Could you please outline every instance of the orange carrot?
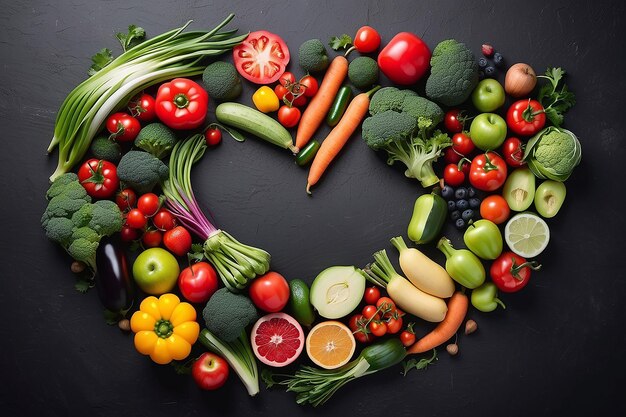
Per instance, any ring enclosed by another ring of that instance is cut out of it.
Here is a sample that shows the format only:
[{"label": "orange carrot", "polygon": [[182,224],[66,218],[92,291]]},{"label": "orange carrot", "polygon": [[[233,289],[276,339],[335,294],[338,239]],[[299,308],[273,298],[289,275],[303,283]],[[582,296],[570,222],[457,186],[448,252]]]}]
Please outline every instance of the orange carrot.
[{"label": "orange carrot", "polygon": [[453,337],[461,325],[467,313],[469,303],[466,295],[460,292],[456,292],[450,299],[448,303],[448,310],[443,321],[438,324],[436,328],[412,345],[407,351],[408,354],[416,354],[425,352],[437,347]]},{"label": "orange carrot", "polygon": [[357,95],[350,103],[339,123],[333,128],[320,147],[311,165],[308,177],[306,191],[311,195],[310,188],[318,182],[329,165],[345,145],[368,112],[371,95],[380,88],[379,86],[367,92]]},{"label": "orange carrot", "polygon": [[307,144],[324,119],[325,119],[334,99],[348,72],[348,62],[346,58],[342,56],[337,56],[330,64],[320,85],[319,89],[306,108],[302,115],[297,129],[295,146],[301,150]]}]

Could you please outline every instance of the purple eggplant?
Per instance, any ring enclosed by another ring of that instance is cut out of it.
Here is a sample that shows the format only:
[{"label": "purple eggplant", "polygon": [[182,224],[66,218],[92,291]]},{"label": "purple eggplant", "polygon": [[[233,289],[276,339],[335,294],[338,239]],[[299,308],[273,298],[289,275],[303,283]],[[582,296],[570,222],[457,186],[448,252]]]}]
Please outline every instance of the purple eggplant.
[{"label": "purple eggplant", "polygon": [[99,298],[104,307],[113,312],[121,312],[129,309],[133,303],[134,295],[134,287],[126,255],[120,243],[115,238],[104,237],[100,243],[96,253],[96,260],[97,272],[95,278],[95,284]]}]

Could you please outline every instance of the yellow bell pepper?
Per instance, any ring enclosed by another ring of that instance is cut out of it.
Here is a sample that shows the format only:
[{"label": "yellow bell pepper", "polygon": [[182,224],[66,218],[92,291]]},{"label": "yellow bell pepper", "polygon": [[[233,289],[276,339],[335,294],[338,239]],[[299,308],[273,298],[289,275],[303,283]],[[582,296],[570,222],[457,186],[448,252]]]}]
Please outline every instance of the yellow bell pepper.
[{"label": "yellow bell pepper", "polygon": [[174,360],[182,360],[189,356],[192,345],[196,342],[200,330],[199,325],[196,321],[196,312],[193,306],[186,302],[181,302],[178,296],[168,293],[159,297],[149,296],[143,300],[138,311],[133,314],[130,321],[131,329],[135,334],[134,339],[135,348],[142,354],[150,356],[153,361],[159,364],[167,364]]},{"label": "yellow bell pepper", "polygon": [[253,102],[258,110],[264,113],[273,112],[279,110],[280,104],[278,97],[272,88],[266,86],[262,86],[253,94],[252,98]]}]

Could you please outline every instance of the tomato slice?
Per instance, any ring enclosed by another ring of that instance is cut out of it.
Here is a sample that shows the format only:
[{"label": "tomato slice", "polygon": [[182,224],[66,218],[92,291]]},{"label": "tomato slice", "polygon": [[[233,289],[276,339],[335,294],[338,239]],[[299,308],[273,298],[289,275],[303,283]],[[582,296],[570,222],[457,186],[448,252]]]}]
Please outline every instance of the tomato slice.
[{"label": "tomato slice", "polygon": [[278,35],[265,31],[257,31],[249,34],[245,41],[233,48],[233,54],[234,64],[241,76],[254,83],[263,85],[270,84],[278,80],[285,71],[287,65],[290,59],[290,55],[289,50],[285,42]]}]

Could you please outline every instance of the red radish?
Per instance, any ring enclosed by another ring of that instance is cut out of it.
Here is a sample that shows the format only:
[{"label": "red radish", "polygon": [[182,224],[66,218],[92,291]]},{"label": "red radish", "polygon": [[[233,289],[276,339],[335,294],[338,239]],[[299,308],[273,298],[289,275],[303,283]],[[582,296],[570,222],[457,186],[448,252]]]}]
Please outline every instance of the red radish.
[{"label": "red radish", "polygon": [[483,44],[481,48],[481,51],[484,56],[488,58],[494,55],[494,48],[492,45],[488,44]]},{"label": "red radish", "polygon": [[251,331],[251,343],[255,356],[264,364],[275,367],[283,367],[291,363],[297,359],[303,350],[305,340],[303,331],[299,323],[292,317],[284,313],[273,313],[262,317],[256,322]]}]

